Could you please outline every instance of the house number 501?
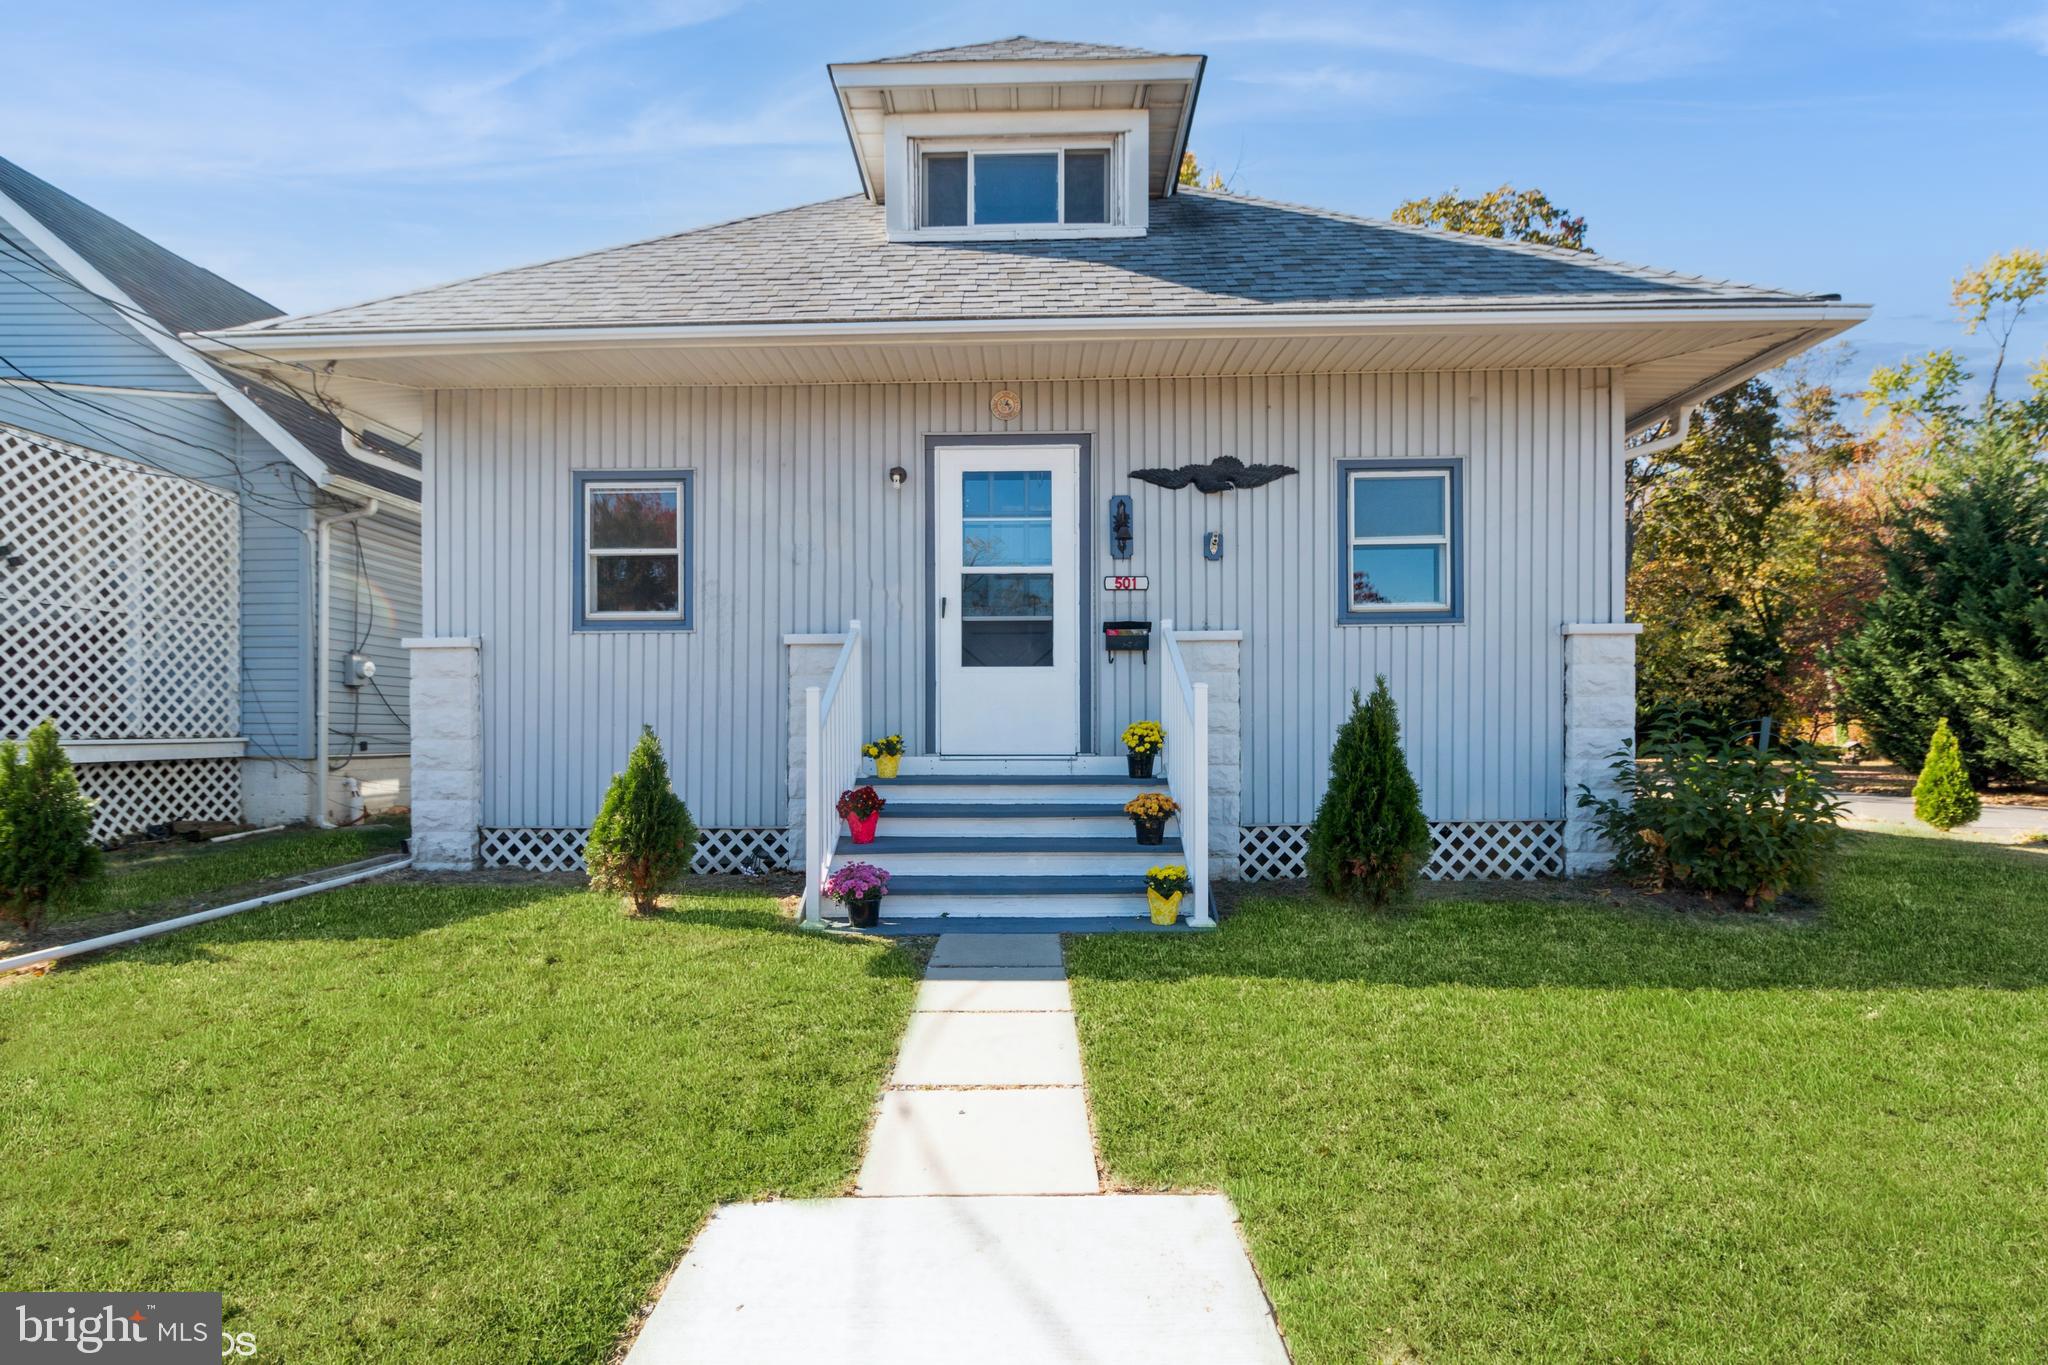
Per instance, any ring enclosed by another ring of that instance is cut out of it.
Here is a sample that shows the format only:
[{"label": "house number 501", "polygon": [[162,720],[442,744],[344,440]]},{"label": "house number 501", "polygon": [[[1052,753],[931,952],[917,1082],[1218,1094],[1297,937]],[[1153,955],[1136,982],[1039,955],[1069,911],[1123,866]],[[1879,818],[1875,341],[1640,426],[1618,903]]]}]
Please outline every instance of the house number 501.
[{"label": "house number 501", "polygon": [[1149,591],[1149,577],[1142,575],[1113,575],[1104,577],[1103,584],[1105,591]]}]

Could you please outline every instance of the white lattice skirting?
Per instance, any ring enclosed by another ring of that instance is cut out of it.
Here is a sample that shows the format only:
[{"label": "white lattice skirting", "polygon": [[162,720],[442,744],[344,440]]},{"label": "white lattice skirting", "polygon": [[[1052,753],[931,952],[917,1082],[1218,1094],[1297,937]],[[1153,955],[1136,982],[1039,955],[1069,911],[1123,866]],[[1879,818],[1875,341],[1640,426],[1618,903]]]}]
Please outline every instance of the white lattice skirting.
[{"label": "white lattice skirting", "polygon": [[214,758],[78,764],[75,769],[81,789],[95,804],[92,837],[102,842],[175,821],[235,821],[241,817],[240,759]]},{"label": "white lattice skirting", "polygon": [[[480,830],[480,856],[483,866],[544,871],[583,871],[587,828],[486,827]],[[792,861],[788,830],[776,828],[722,828],[701,830],[691,869],[698,873],[758,873],[787,868]]]},{"label": "white lattice skirting", "polygon": [[24,563],[0,574],[0,640],[5,642],[5,676],[0,678],[0,735],[21,735],[46,718],[54,720],[65,739],[211,737],[239,734],[239,505],[233,496],[123,460],[0,425],[0,543],[11,544]]},{"label": "white lattice skirting", "polygon": [[[1563,820],[1510,820],[1469,822],[1436,822],[1430,826],[1436,849],[1423,875],[1432,880],[1526,879],[1539,876],[1558,876],[1564,873]],[[1247,881],[1291,879],[1305,876],[1308,825],[1264,825],[1243,828],[1240,876]]]}]

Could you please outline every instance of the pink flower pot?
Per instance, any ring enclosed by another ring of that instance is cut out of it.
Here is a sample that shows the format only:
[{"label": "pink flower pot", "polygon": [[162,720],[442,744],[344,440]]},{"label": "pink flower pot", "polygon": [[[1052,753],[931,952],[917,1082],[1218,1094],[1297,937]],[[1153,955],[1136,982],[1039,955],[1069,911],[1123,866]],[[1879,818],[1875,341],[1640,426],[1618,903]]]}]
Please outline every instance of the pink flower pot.
[{"label": "pink flower pot", "polygon": [[871,844],[874,840],[880,813],[878,810],[864,818],[848,816],[847,820],[853,843],[857,845]]}]

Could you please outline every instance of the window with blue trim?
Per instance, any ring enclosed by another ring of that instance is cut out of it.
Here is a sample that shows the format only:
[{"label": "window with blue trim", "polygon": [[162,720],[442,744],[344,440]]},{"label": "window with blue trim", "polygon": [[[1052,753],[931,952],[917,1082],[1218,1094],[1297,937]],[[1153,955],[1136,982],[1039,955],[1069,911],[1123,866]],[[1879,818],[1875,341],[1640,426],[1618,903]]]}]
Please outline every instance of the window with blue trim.
[{"label": "window with blue trim", "polygon": [[690,627],[691,573],[691,479],[688,472],[621,472],[614,474],[579,473],[576,477],[578,506],[575,553],[576,626],[580,629],[684,629]]},{"label": "window with blue trim", "polygon": [[1462,535],[1461,460],[1411,461],[1343,461],[1339,467],[1339,619],[1354,623],[1399,623],[1458,620],[1462,618],[1461,543]]}]

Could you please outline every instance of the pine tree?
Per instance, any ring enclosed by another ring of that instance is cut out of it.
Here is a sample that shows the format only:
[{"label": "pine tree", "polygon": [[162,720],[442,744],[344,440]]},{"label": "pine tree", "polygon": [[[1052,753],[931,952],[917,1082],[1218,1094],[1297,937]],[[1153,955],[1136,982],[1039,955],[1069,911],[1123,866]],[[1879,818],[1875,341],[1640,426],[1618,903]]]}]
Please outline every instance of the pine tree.
[{"label": "pine tree", "polygon": [[1324,895],[1381,909],[1407,894],[1433,847],[1417,788],[1400,747],[1396,707],[1384,676],[1379,677],[1370,701],[1362,705],[1354,689],[1352,712],[1339,730],[1331,758],[1331,779],[1310,831],[1307,864],[1313,884]]},{"label": "pine tree", "polygon": [[644,726],[625,770],[614,777],[590,835],[585,857],[593,890],[624,896],[629,913],[646,916],[657,909],[657,896],[689,868],[699,832],[685,803],[671,789],[668,767],[652,728]]},{"label": "pine tree", "polygon": [[1949,830],[1975,821],[1981,815],[1981,803],[1970,782],[1957,741],[1945,718],[1938,721],[1921,771],[1913,789],[1915,816],[1940,830]]},{"label": "pine tree", "polygon": [[1885,756],[1906,767],[1926,752],[1938,721],[1947,720],[1973,781],[2048,780],[2048,475],[2017,428],[1992,430],[1941,469],[1940,484],[1921,506],[1896,518],[1885,554],[1886,587],[1867,609],[1863,627],[1837,651],[1845,701]]},{"label": "pine tree", "polygon": [[82,793],[53,723],[46,720],[28,734],[25,751],[13,741],[0,742],[0,917],[14,920],[30,931],[38,929],[48,909],[75,906],[91,898],[103,863],[101,851],[91,840],[92,806]]}]

